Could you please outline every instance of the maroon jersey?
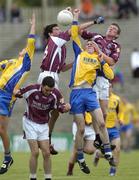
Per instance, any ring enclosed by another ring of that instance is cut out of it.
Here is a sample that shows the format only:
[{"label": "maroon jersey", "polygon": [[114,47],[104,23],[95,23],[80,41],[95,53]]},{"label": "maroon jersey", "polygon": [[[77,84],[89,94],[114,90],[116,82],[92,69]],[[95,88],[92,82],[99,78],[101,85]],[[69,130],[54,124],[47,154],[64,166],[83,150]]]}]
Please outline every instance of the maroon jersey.
[{"label": "maroon jersey", "polygon": [[114,59],[114,60],[116,63],[119,59],[121,49],[120,45],[113,40],[108,40],[107,41],[106,36],[102,36],[101,34],[95,33],[84,31],[83,30],[82,37],[85,39],[91,39],[91,38],[97,43],[99,47],[102,51],[105,54],[110,57]]},{"label": "maroon jersey", "polygon": [[56,89],[53,90],[50,94],[51,95],[45,96],[42,92],[41,87],[42,86],[38,84],[34,84],[21,89],[20,91],[23,96],[26,100],[27,106],[26,111],[24,115],[30,120],[39,124],[43,124],[48,122],[50,117],[49,115],[50,111],[54,109],[58,109],[61,112],[63,112],[63,108],[64,108],[60,102],[60,100],[62,97],[61,93]]},{"label": "maroon jersey", "polygon": [[66,42],[70,40],[70,36],[67,30],[66,32],[64,32],[60,33],[59,37],[51,36],[49,38],[46,46],[42,63],[40,68],[41,68],[42,71],[48,71],[55,72],[59,73],[63,67],[64,65],[65,67],[66,51],[66,45],[65,47]]}]

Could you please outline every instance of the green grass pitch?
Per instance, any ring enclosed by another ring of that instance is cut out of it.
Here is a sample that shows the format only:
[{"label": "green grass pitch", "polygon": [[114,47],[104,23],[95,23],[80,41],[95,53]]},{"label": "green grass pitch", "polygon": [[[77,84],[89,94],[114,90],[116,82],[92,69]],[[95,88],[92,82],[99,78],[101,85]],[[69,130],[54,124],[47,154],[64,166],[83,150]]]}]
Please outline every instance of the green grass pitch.
[{"label": "green grass pitch", "polygon": [[[98,167],[93,167],[92,160],[92,155],[86,155],[86,159],[87,163],[90,168],[91,172],[89,175],[87,175],[81,172],[78,166],[78,164],[75,165],[74,171],[74,175],[69,177],[70,176],[66,176],[67,166],[68,161],[70,154],[70,152],[63,152],[58,154],[60,155],[54,156],[52,158],[52,168],[53,180],[110,180],[108,179],[117,180],[139,180],[139,151],[132,151],[134,152],[126,153],[121,153],[121,160],[117,174],[115,177],[109,177],[109,167],[108,163],[104,160],[100,160]],[[29,153],[13,153],[14,163],[7,173],[3,175],[0,175],[0,180],[28,180],[29,172],[28,167]],[[38,173],[37,171],[38,180],[44,180],[43,175],[42,161],[41,154],[40,155],[38,165]],[[1,152],[0,157],[1,161],[3,157]]]}]

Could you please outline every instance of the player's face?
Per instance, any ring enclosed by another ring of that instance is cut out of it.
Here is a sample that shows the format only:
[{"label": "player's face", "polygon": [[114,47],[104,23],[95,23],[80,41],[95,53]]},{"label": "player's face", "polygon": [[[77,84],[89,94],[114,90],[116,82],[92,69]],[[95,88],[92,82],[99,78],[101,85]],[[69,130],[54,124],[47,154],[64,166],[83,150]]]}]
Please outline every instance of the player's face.
[{"label": "player's face", "polygon": [[94,50],[94,45],[92,41],[88,41],[85,46],[85,50],[90,54],[92,54],[93,53],[95,49]]},{"label": "player's face", "polygon": [[59,36],[60,32],[61,34],[61,30],[57,25],[55,28],[54,26],[51,34],[51,35],[55,36]]},{"label": "player's face", "polygon": [[46,85],[47,86],[42,86],[42,93],[46,96],[50,95],[50,94],[54,88],[51,88]]},{"label": "player's face", "polygon": [[25,47],[24,50],[23,48],[21,52],[19,52],[19,56],[23,57],[25,55],[26,51]]},{"label": "player's face", "polygon": [[106,36],[113,37],[111,38],[116,38],[118,35],[118,27],[114,25],[110,25],[108,29],[107,28]]}]

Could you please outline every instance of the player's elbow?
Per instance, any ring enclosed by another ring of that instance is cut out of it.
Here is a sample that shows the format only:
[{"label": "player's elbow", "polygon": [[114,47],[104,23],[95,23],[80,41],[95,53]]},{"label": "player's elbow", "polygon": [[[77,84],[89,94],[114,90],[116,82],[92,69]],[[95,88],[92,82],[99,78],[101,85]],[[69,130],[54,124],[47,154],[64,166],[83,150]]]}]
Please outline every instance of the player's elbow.
[{"label": "player's elbow", "polygon": [[111,80],[114,78],[114,73],[112,71],[109,75],[108,79]]},{"label": "player's elbow", "polygon": [[111,58],[108,64],[111,66],[114,66],[115,64],[115,60]]},{"label": "player's elbow", "polygon": [[110,74],[110,79],[109,77],[110,80],[114,79],[114,75],[113,70]]},{"label": "player's elbow", "polygon": [[114,78],[114,74],[112,70],[111,72],[108,72],[106,76],[106,73],[105,76],[108,80],[112,80]]}]

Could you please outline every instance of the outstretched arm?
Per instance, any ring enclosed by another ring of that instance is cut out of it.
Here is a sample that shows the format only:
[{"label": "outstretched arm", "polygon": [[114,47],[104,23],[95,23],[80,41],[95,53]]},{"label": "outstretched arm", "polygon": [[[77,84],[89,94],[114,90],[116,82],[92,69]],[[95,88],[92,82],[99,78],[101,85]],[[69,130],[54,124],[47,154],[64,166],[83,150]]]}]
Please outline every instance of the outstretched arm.
[{"label": "outstretched arm", "polygon": [[62,67],[61,71],[64,72],[72,68],[73,64],[73,61],[72,63],[66,64]]},{"label": "outstretched arm", "polygon": [[81,24],[79,27],[80,30],[83,30],[88,28],[95,24],[100,24],[104,23],[104,17],[101,16],[92,21],[85,23]]},{"label": "outstretched arm", "polygon": [[71,27],[71,35],[73,42],[73,48],[75,55],[75,56],[79,56],[77,55],[82,51],[81,42],[79,36],[79,32],[78,21],[79,13],[80,13],[79,9],[75,9],[73,12],[73,17],[74,17],[72,26]]},{"label": "outstretched arm", "polygon": [[30,33],[28,34],[35,34],[35,26],[36,22],[35,17],[35,13],[33,11],[32,18],[30,20],[31,28],[30,29]]},{"label": "outstretched arm", "polygon": [[34,14],[33,12],[32,17],[30,20],[30,25],[31,25],[29,34],[26,48],[26,52],[27,52],[31,60],[33,59],[34,52],[35,48],[35,22],[36,24],[35,16],[35,12]]}]

